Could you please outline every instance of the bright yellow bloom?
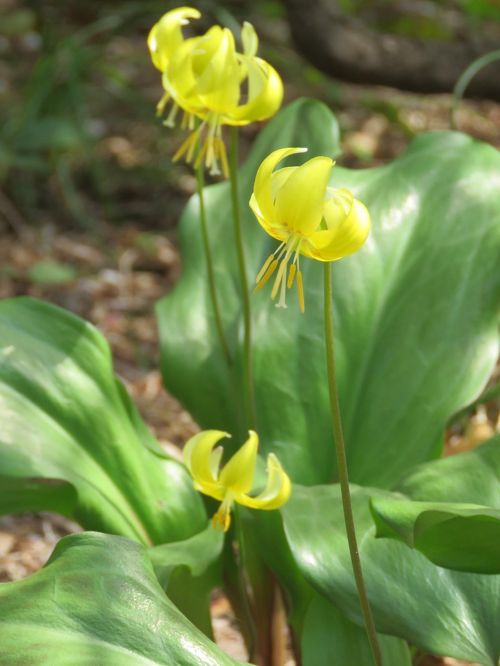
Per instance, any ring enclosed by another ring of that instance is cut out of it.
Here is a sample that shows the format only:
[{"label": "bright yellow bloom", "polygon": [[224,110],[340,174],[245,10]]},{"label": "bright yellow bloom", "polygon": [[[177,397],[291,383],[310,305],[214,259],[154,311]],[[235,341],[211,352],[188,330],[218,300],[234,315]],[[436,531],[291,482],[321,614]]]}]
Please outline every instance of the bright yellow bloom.
[{"label": "bright yellow bloom", "polygon": [[367,239],[371,224],[368,210],[347,188],[335,189],[328,186],[334,162],[328,157],[316,157],[297,167],[287,167],[274,171],[279,162],[289,155],[305,152],[306,148],[285,148],[274,151],[261,164],[256,175],[250,206],[264,230],[282,243],[266,261],[256,277],[256,291],[261,289],[278,268],[271,294],[273,300],[280,291],[280,297],[276,307],[287,307],[285,302],[286,292],[296,282],[300,308],[304,312],[304,297],[300,264],[300,255],[322,261],[334,261],[358,251]]},{"label": "bright yellow bloom", "polygon": [[288,500],[291,490],[291,482],[275,455],[270,453],[267,460],[267,482],[263,491],[255,497],[249,495],[253,485],[258,445],[258,435],[250,430],[248,439],[220,470],[223,448],[215,445],[224,437],[230,437],[227,433],[216,430],[201,431],[187,442],[183,452],[184,462],[193,477],[195,489],[222,502],[218,510],[211,520],[215,528],[227,531],[230,525],[230,512],[234,502],[256,509],[267,510],[277,509]]},{"label": "bright yellow bloom", "polygon": [[[203,160],[213,175],[219,174],[219,163],[227,177],[228,172],[227,156],[222,135],[222,125],[245,125],[255,121],[267,119],[279,110],[283,95],[283,85],[280,77],[274,68],[264,60],[257,57],[258,38],[251,24],[244,23],[241,33],[243,52],[237,51],[233,35],[229,29],[214,25],[202,36],[185,39],[181,28],[192,18],[199,18],[199,12],[193,8],[181,7],[167,13],[153,27],[148,38],[148,44],[154,65],[162,72],[162,80],[165,93],[158,106],[159,113],[163,114],[168,103],[173,103],[165,123],[173,127],[180,107],[184,113],[182,126],[193,131],[174,155],[174,161],[185,155],[188,162],[194,161],[197,167]],[[195,129],[196,117],[202,122]]]}]

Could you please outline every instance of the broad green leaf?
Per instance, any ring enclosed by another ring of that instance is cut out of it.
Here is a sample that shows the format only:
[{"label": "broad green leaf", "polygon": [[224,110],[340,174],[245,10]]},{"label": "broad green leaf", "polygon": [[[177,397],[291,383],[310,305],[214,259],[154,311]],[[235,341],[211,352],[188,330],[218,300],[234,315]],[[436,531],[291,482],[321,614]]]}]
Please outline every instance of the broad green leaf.
[{"label": "broad green leaf", "polygon": [[73,486],[69,483],[57,479],[43,478],[16,478],[0,476],[0,514],[4,514],[28,511],[53,511],[70,517],[73,513],[77,502],[77,495]]},{"label": "broad green leaf", "polygon": [[[301,643],[302,651],[302,666],[373,666],[373,659],[365,630],[347,619],[335,606],[320,595],[316,595],[310,605],[306,615]],[[388,636],[379,635],[379,642],[382,654],[384,666],[411,666],[412,662],[408,645],[400,639]]]},{"label": "broad green leaf", "polygon": [[53,666],[94,666],[98,664],[113,666],[231,666],[237,663],[226,655],[187,620],[165,595],[156,578],[146,550],[140,545],[125,538],[94,533],[84,533],[65,537],[60,541],[46,566],[35,574],[20,581],[0,584],[0,641],[3,664],[49,664]]},{"label": "broad green leaf", "polygon": [[410,500],[389,498],[374,499],[371,506],[376,528],[376,536],[398,539],[409,546],[418,550],[437,565],[461,571],[489,574],[500,574],[500,511],[471,504],[416,502]]},{"label": "broad green leaf", "polygon": [[150,549],[149,553],[157,578],[169,597],[175,604],[194,624],[208,635],[212,636],[210,613],[210,594],[214,587],[222,584],[221,555],[224,543],[224,537],[223,533],[214,529],[210,522],[206,529],[193,537],[182,541],[165,544]]},{"label": "broad green leaf", "polygon": [[[334,167],[331,185],[351,188],[370,208],[373,222],[371,237],[360,252],[334,264],[333,277],[339,386],[352,481],[390,488],[410,468],[439,454],[444,426],[450,415],[476,398],[488,379],[498,354],[498,308],[500,301],[500,197],[500,154],[493,148],[456,132],[434,132],[417,137],[405,153],[386,166],[358,171]],[[225,327],[235,359],[233,371],[229,377],[215,334],[199,228],[197,197],[192,198],[180,223],[184,270],[179,284],[158,306],[162,343],[162,365],[166,385],[182,401],[202,426],[242,432],[241,349],[242,331],[240,291],[234,249],[228,184],[218,184],[204,190],[216,276]],[[322,268],[319,262],[302,261],[306,294],[306,312],[302,316],[290,292],[287,310],[275,310],[267,288],[252,297],[253,313],[254,367],[259,431],[264,453],[274,451],[296,482],[307,484],[328,482],[336,477],[324,360],[322,297]],[[277,244],[260,227],[247,207],[257,167],[272,149],[287,146],[309,146],[307,157],[337,152],[337,123],[329,111],[318,102],[300,100],[287,107],[262,131],[240,172],[240,196],[249,283]]]},{"label": "broad green leaf", "polygon": [[[374,526],[369,507],[370,498],[384,498],[394,496],[386,491],[352,486],[351,490],[359,548],[369,597],[378,631],[402,638],[426,651],[476,662],[489,666],[496,666],[500,653],[500,635],[497,628],[500,615],[500,577],[459,572],[437,567],[421,554],[392,539],[376,539]],[[304,487],[295,485],[291,499],[282,510],[287,538],[299,568],[310,583],[353,621],[362,623],[346,538],[339,485]]]},{"label": "broad green leaf", "polygon": [[[404,494],[398,498],[376,499],[372,502],[379,535],[396,537],[419,550],[437,564],[451,568],[481,573],[500,573],[500,437],[497,436],[472,451],[437,461],[420,465],[407,475],[396,487]],[[463,507],[464,501],[469,505],[482,505]],[[403,497],[408,496],[413,502]]]},{"label": "broad green leaf", "polygon": [[396,486],[397,490],[417,501],[467,502],[490,507],[500,508],[500,436],[495,436],[487,442],[470,451],[420,465],[409,472]]},{"label": "broad green leaf", "polygon": [[[0,434],[0,467],[3,477],[26,480],[37,477],[67,482],[76,490],[77,502],[72,510],[66,500],[58,506],[56,501],[50,508],[72,517],[85,527],[124,535],[147,544],[161,543],[188,538],[204,528],[206,519],[202,503],[182,465],[172,459],[163,459],[152,453],[152,439],[124,390],[113,373],[109,348],[102,335],[92,326],[72,314],[44,302],[24,298],[1,301],[0,306],[0,411],[3,425]],[[39,500],[33,492],[33,504],[28,506],[25,494],[14,507],[11,484],[0,488],[0,509],[8,504],[8,511],[39,509]]]},{"label": "broad green leaf", "polygon": [[[301,658],[304,666],[373,666],[365,631],[347,618],[344,614],[330,602],[313,590],[300,571],[291,553],[283,531],[283,524],[278,512],[248,512],[249,522],[245,538],[252,537],[261,544],[263,558],[276,577],[284,593],[289,621],[297,642],[301,647]],[[408,646],[400,639],[379,634],[379,639],[383,653],[385,666],[409,666]]]}]

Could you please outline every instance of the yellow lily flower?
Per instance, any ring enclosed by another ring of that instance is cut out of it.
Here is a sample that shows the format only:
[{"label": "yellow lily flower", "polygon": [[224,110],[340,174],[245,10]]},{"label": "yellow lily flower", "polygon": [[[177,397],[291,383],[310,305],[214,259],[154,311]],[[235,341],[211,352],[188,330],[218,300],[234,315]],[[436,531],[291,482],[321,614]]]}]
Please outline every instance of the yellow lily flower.
[{"label": "yellow lily flower", "polygon": [[[166,13],[152,29],[148,38],[148,44],[154,65],[163,72],[162,80],[165,93],[158,105],[159,114],[164,114],[167,103],[173,102],[165,124],[174,126],[179,107],[184,112],[182,127],[193,130],[174,156],[174,161],[185,155],[187,162],[194,162],[197,167],[203,161],[213,176],[220,173],[219,164],[227,177],[228,173],[227,155],[222,135],[222,125],[245,125],[255,121],[267,119],[279,109],[283,96],[283,85],[280,77],[274,68],[264,60],[257,57],[258,38],[252,25],[246,22],[242,29],[243,52],[237,51],[233,35],[229,29],[214,25],[202,36],[184,39],[181,28],[190,19],[201,16],[197,10],[187,7],[182,7]],[[195,129],[196,117],[202,122]]]},{"label": "yellow lily flower", "polygon": [[202,493],[221,501],[221,505],[211,520],[214,528],[227,531],[231,522],[230,511],[235,502],[251,508],[266,510],[276,509],[283,505],[289,498],[291,490],[291,482],[275,455],[270,453],[267,460],[267,482],[263,491],[254,498],[248,494],[252,488],[257,457],[258,435],[250,430],[248,439],[220,470],[223,448],[215,445],[224,437],[231,437],[226,432],[215,430],[201,431],[187,442],[183,452],[184,463],[193,477],[194,487]]},{"label": "yellow lily flower", "polygon": [[371,224],[369,212],[362,202],[356,199],[347,188],[336,189],[327,186],[334,163],[329,157],[316,157],[297,167],[287,167],[274,171],[279,162],[290,155],[305,152],[307,148],[284,148],[272,152],[261,164],[256,175],[253,192],[249,204],[265,232],[282,243],[267,259],[256,277],[256,291],[260,290],[278,268],[271,294],[273,300],[280,291],[280,297],[276,307],[286,307],[286,290],[296,282],[300,309],[303,313],[305,308],[302,275],[300,268],[300,255],[322,261],[336,261],[359,250],[368,236]]}]

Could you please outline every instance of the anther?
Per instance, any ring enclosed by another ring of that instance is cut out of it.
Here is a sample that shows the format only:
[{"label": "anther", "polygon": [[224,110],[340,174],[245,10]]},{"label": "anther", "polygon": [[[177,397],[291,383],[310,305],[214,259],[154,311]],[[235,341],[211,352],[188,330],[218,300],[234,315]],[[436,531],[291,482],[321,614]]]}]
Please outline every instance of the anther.
[{"label": "anther", "polygon": [[[267,271],[260,280],[254,289],[254,293],[256,293],[262,289],[262,288],[267,282],[274,272],[279,262],[275,259],[270,265],[267,270]],[[272,254],[271,257],[272,260]]]},{"label": "anther", "polygon": [[297,286],[299,305],[301,312],[304,313],[305,311],[305,306],[304,295],[302,275],[300,269],[297,273]]}]

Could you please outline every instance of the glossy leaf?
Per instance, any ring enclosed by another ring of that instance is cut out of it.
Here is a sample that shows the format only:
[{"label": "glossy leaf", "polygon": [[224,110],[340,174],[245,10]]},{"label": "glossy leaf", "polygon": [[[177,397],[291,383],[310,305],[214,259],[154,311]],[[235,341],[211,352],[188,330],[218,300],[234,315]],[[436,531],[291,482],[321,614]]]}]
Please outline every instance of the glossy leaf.
[{"label": "glossy leaf", "polygon": [[85,533],[66,537],[60,541],[46,566],[28,578],[0,585],[0,640],[3,663],[11,664],[50,664],[54,666],[76,666],[103,664],[110,666],[200,666],[235,666],[236,662],[227,656],[187,620],[165,595],[155,576],[146,550],[140,545],[125,538],[94,533]]},{"label": "glossy leaf", "polygon": [[[498,305],[500,301],[500,197],[500,154],[493,148],[456,132],[434,132],[417,137],[406,152],[386,166],[356,172],[335,166],[331,185],[350,188],[370,208],[374,229],[362,251],[334,264],[333,277],[339,386],[352,481],[390,488],[408,469],[439,454],[443,429],[450,415],[476,398],[490,375],[498,354]],[[162,365],[166,386],[181,400],[202,426],[242,431],[241,348],[242,333],[241,302],[234,249],[228,184],[218,184],[204,190],[218,288],[226,331],[235,361],[233,371],[228,374],[216,337],[200,237],[197,198],[191,200],[180,223],[184,270],[179,284],[158,306],[162,343]],[[275,451],[294,481],[307,484],[328,482],[336,476],[325,372],[322,301],[322,266],[317,262],[303,260],[306,312],[302,315],[290,292],[287,310],[275,310],[266,288],[252,297],[255,380],[259,430],[263,452]],[[287,107],[262,131],[240,172],[241,203],[248,274],[251,283],[268,255],[276,248],[276,242],[266,235],[247,207],[258,164],[274,149],[286,146],[309,146],[305,160],[317,154],[331,155],[338,150],[336,121],[327,109],[316,101],[300,100]]]},{"label": "glossy leaf", "polygon": [[[113,373],[109,348],[102,335],[92,326],[72,314],[44,302],[24,298],[1,301],[0,306],[0,409],[3,424],[0,434],[0,467],[2,475],[27,486],[33,476],[64,482],[60,487],[67,495],[51,494],[51,506],[40,506],[41,495],[15,492],[12,482],[0,486],[0,508],[4,511],[22,511],[44,508],[70,515],[86,528],[93,528],[130,537],[146,544],[159,543],[188,538],[204,528],[206,519],[202,503],[182,465],[173,459],[162,459],[151,451],[153,439],[141,420],[130,399]],[[68,501],[66,484],[70,484],[76,495],[74,506]],[[45,481],[45,496],[48,484],[58,481]]]},{"label": "glossy leaf", "polygon": [[207,528],[193,537],[182,541],[165,544],[150,549],[149,553],[157,578],[169,597],[175,604],[194,624],[208,635],[212,636],[211,622],[209,610],[210,604],[210,594],[214,587],[222,584],[222,576],[221,555],[224,543],[224,534],[214,529],[210,522]]},{"label": "glossy leaf", "polygon": [[[398,537],[419,550],[437,564],[461,570],[489,573],[500,573],[500,538],[499,527],[500,491],[500,437],[496,436],[472,451],[418,466],[397,485],[399,491],[414,501],[395,499],[374,500],[372,504],[380,535]],[[482,505],[483,508],[459,508],[465,502],[471,505]]]},{"label": "glossy leaf", "polygon": [[[500,636],[498,632],[498,620],[500,616],[500,577],[458,572],[436,566],[420,553],[392,539],[376,539],[374,526],[369,507],[370,498],[384,498],[394,496],[386,491],[352,486],[352,491],[357,535],[368,593],[378,631],[400,637],[428,652],[465,659],[489,666],[496,666],[500,653]],[[300,487],[296,485],[290,501],[282,510],[286,532],[292,552],[301,571],[311,584],[356,623],[362,623],[346,539],[339,486]]]},{"label": "glossy leaf", "polygon": [[418,502],[402,499],[380,498],[373,501],[371,507],[377,530],[375,536],[394,538],[419,551],[437,565],[461,571],[489,574],[500,574],[500,511],[469,504]]},{"label": "glossy leaf", "polygon": [[[301,644],[302,650],[302,666],[374,666],[373,658],[365,630],[347,619],[337,608],[323,597],[316,595],[310,605],[306,615]],[[400,639],[388,636],[379,635],[379,640],[384,666],[411,666],[412,662],[408,645]]]},{"label": "glossy leaf", "polygon": [[[305,579],[294,560],[284,533],[282,521],[278,513],[249,512],[248,534],[260,544],[263,559],[274,574],[284,592],[289,621],[295,638],[295,644],[300,645],[302,661],[305,666],[373,666],[365,630],[347,618],[345,614],[314,590]],[[407,644],[401,639],[378,634],[384,658],[384,666],[410,666]]]}]

